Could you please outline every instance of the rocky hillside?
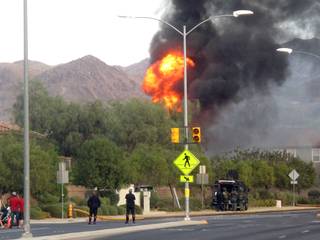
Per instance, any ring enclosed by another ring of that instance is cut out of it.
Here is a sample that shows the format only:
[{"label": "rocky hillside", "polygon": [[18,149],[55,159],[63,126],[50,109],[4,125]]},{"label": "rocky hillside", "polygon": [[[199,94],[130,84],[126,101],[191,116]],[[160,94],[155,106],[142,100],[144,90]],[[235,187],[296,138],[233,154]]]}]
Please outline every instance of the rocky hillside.
[{"label": "rocky hillside", "polygon": [[[5,121],[9,121],[11,115],[12,107],[19,93],[23,92],[23,61],[11,63],[0,63],[0,120]],[[51,67],[40,62],[30,61],[29,65],[30,69],[29,75],[31,79],[34,78],[41,73],[51,68]]]},{"label": "rocky hillside", "polygon": [[[98,100],[104,101],[128,99],[134,97],[143,97],[145,96],[141,90],[141,84],[144,72],[148,64],[146,60],[128,67],[121,67],[109,66],[97,58],[90,56],[85,57],[72,61],[68,63],[55,66],[49,66],[38,62],[30,61],[30,79],[36,79],[42,81],[47,88],[50,95],[56,96],[57,95],[61,96],[67,100],[80,103]],[[23,89],[23,61],[12,63],[0,63],[0,120],[5,121],[10,121],[12,108],[17,96]]]},{"label": "rocky hillside", "polygon": [[125,71],[115,67],[110,66],[98,59],[92,56],[86,56],[84,57],[65,64],[59,65],[48,70],[37,76],[37,78],[41,80],[47,88],[51,95],[58,95],[69,101],[76,102],[88,102],[98,100],[104,101],[128,99],[134,97],[142,97],[143,95],[140,89],[138,82],[133,80]]}]

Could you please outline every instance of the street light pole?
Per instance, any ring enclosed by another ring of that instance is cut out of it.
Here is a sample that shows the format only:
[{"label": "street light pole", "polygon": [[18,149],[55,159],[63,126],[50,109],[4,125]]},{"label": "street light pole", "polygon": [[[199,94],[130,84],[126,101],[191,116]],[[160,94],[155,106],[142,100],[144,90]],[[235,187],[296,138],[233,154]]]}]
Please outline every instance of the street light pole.
[{"label": "street light pole", "polygon": [[[187,50],[186,39],[187,35],[186,31],[186,27],[184,24],[183,29],[183,44],[184,64],[184,101],[183,99],[184,105],[183,109],[184,111],[184,120],[185,138],[185,150],[188,150],[188,105],[187,86]],[[190,220],[189,213],[190,212],[189,207],[189,194],[190,192],[189,187],[189,183],[187,180],[185,183],[185,220]]]},{"label": "street light pole", "polygon": [[29,101],[28,78],[28,15],[27,0],[24,0],[23,8],[24,34],[24,232],[23,237],[29,238],[32,237],[30,226],[30,168],[30,157],[29,134]]},{"label": "street light pole", "polygon": [[[188,130],[188,108],[187,85],[187,43],[186,39],[188,35],[201,25],[215,18],[226,17],[238,17],[242,15],[250,15],[255,14],[249,10],[238,10],[233,12],[233,14],[222,15],[216,16],[211,16],[208,18],[197,24],[193,27],[187,32],[184,24],[182,33],[178,28],[171,24],[163,20],[151,17],[124,16],[120,16],[118,17],[125,18],[148,19],[158,21],[170,27],[177,32],[183,37],[183,48],[184,68],[184,84],[183,82],[184,90],[184,97],[183,104],[184,118],[185,140],[184,149],[188,150],[189,143]],[[190,193],[189,186],[189,182],[185,182],[185,221],[190,220],[189,212],[189,199]]]}]

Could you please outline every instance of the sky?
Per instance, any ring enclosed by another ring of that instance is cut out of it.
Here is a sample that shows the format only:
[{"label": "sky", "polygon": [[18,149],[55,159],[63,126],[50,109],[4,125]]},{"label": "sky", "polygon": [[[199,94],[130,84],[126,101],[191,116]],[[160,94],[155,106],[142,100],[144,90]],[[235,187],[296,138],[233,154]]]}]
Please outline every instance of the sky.
[{"label": "sky", "polygon": [[[89,55],[97,57],[109,65],[116,65],[127,66],[145,59],[149,56],[149,45],[154,34],[159,28],[159,24],[157,21],[137,19],[122,19],[117,15],[146,16],[160,18],[165,7],[165,0],[113,0],[28,0],[29,42],[29,59],[39,61],[51,65],[63,63]],[[12,62],[23,59],[23,0],[0,0],[0,62]]]}]

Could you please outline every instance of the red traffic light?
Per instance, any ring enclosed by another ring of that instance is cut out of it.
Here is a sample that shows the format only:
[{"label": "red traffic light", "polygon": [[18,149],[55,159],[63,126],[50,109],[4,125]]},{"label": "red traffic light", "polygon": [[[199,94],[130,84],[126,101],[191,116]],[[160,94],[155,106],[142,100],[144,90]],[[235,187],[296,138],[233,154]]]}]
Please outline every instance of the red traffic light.
[{"label": "red traffic light", "polygon": [[193,134],[199,134],[200,131],[199,128],[193,128]]},{"label": "red traffic light", "polygon": [[201,141],[201,134],[200,127],[193,127],[192,130],[192,139],[194,143],[200,143]]}]

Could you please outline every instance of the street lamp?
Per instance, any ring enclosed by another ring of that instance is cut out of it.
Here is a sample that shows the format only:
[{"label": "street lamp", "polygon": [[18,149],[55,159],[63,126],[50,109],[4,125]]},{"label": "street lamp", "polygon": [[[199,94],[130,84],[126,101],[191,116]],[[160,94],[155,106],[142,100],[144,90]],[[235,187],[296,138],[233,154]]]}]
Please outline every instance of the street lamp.
[{"label": "street lamp", "polygon": [[312,56],[320,60],[320,56],[309,52],[294,50],[290,48],[280,48],[276,49],[276,51],[286,53],[290,55],[290,54],[295,53],[307,55]]},{"label": "street lamp", "polygon": [[[150,17],[128,16],[120,16],[118,17],[124,18],[147,19],[154,20],[162,23],[170,27],[178,33],[183,36],[183,44],[184,64],[184,101],[183,99],[184,105],[183,109],[184,115],[184,122],[185,136],[186,142],[184,146],[185,146],[185,150],[188,150],[188,121],[187,88],[187,50],[186,37],[197,28],[201,25],[207,22],[216,18],[225,17],[238,17],[244,15],[250,15],[254,14],[254,12],[249,10],[238,10],[230,14],[215,16],[211,16],[197,24],[188,31],[186,31],[186,27],[187,26],[183,25],[183,31],[181,31],[176,27],[168,22],[165,21],[157,18]],[[186,194],[185,199],[185,214],[186,212],[185,220],[190,220],[189,213],[189,194]],[[185,182],[185,193],[189,192],[189,182]]]},{"label": "street lamp", "polygon": [[23,8],[24,40],[24,44],[23,42],[24,48],[24,232],[23,237],[29,238],[33,236],[32,235],[30,225],[30,157],[29,134],[29,106],[28,73],[28,19],[27,0],[24,0],[23,4]]}]

